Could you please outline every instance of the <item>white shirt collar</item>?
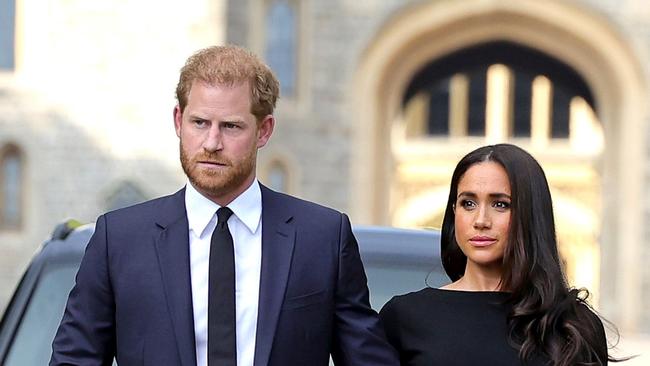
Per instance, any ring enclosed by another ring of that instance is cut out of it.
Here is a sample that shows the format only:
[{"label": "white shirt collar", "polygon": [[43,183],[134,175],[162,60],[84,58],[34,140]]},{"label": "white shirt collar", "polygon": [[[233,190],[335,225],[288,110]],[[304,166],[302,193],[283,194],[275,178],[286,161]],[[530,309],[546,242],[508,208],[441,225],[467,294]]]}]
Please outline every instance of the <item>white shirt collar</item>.
[{"label": "white shirt collar", "polygon": [[[189,181],[186,185],[185,201],[189,227],[196,234],[202,237],[206,229],[220,206],[203,195],[195,189]],[[226,206],[232,210],[234,214],[247,228],[252,233],[256,232],[261,220],[262,208],[260,184],[255,179],[252,184],[241,194]]]}]

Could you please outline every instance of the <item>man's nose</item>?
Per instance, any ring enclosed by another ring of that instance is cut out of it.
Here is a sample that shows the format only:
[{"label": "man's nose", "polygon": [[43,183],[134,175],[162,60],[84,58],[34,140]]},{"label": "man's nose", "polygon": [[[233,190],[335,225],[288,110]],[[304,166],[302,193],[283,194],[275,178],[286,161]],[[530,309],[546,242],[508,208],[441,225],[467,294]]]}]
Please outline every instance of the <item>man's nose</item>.
[{"label": "man's nose", "polygon": [[223,148],[222,134],[220,133],[219,124],[213,124],[207,132],[205,138],[203,142],[203,147],[205,151],[212,152],[222,150]]}]

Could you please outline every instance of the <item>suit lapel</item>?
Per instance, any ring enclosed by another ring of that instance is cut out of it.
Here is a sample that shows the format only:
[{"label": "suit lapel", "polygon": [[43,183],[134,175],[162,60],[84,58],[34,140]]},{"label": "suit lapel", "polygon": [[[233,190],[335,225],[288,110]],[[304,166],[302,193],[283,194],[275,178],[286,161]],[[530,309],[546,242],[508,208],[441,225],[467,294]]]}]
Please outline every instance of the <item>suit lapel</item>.
[{"label": "suit lapel", "polygon": [[196,366],[196,361],[193,311],[191,293],[191,283],[189,263],[189,230],[184,201],[184,189],[172,196],[168,202],[168,206],[161,209],[161,216],[157,222],[158,227],[162,230],[155,244],[169,314],[170,314],[182,365],[187,366]]},{"label": "suit lapel", "polygon": [[256,343],[255,347],[254,366],[264,366],[268,364],[274,337],[289,275],[295,240],[295,230],[291,222],[293,217],[283,209],[282,196],[261,185],[262,194],[262,258],[258,312]]}]

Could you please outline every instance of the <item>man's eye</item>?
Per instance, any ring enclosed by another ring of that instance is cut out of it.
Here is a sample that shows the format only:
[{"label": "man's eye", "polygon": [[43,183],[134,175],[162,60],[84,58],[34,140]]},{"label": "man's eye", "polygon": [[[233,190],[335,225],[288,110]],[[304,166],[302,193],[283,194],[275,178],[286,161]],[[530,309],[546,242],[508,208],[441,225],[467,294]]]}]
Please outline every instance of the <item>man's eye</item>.
[{"label": "man's eye", "polygon": [[193,120],[193,124],[194,124],[199,127],[202,127],[206,125],[208,123],[204,120]]}]

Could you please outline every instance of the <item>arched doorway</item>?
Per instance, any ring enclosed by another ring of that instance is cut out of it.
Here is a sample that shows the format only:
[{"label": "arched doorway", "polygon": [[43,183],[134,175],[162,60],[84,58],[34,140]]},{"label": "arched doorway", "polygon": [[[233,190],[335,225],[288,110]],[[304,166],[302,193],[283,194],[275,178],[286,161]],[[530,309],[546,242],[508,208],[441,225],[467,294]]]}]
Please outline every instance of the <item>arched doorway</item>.
[{"label": "arched doorway", "polygon": [[[533,153],[545,168],[551,186],[554,191],[560,249],[571,286],[599,289],[600,255],[598,218],[600,213],[602,189],[599,165],[603,148],[602,126],[596,117],[594,100],[590,88],[577,72],[564,63],[528,47],[505,41],[492,41],[471,46],[441,57],[422,66],[412,77],[403,95],[401,111],[392,123],[390,143],[393,164],[389,211],[392,225],[414,227],[440,227],[452,168],[460,157],[453,151],[459,146],[468,151],[488,143],[512,142]],[[445,195],[434,195],[442,191]]]}]

